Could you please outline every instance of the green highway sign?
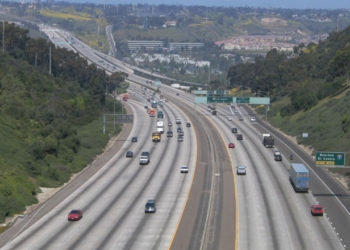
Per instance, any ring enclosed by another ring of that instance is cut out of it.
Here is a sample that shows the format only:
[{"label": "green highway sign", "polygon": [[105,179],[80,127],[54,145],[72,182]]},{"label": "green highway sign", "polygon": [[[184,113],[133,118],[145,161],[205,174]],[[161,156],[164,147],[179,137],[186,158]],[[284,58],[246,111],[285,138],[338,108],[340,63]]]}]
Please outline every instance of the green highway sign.
[{"label": "green highway sign", "polygon": [[316,164],[317,166],[326,167],[344,167],[345,163],[345,153],[343,152],[316,152],[315,158]]},{"label": "green highway sign", "polygon": [[251,97],[236,97],[236,103],[245,103],[249,104],[250,98]]},{"label": "green highway sign", "polygon": [[221,96],[219,97],[207,97],[207,102],[212,103],[232,103],[233,99],[233,97]]}]

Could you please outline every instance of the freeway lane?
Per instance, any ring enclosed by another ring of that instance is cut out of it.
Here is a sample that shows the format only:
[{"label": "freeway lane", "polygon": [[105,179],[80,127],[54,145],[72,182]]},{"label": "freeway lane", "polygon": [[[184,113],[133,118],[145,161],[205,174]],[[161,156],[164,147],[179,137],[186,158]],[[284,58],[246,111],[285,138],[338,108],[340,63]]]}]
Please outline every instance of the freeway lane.
[{"label": "freeway lane", "polygon": [[[124,249],[156,248],[163,249],[168,246],[184,206],[194,172],[193,170],[188,174],[180,174],[180,166],[184,164],[189,165],[190,169],[194,169],[194,162],[196,154],[196,142],[193,130],[185,130],[185,143],[177,142],[175,138],[163,138],[160,143],[151,143],[150,134],[155,128],[155,119],[150,123],[140,123],[141,120],[153,120],[147,116],[143,105],[130,101],[136,115],[135,126],[130,136],[141,133],[139,141],[131,146],[136,156],[134,159],[126,159],[123,153],[130,148],[130,143],[126,144],[106,166],[69,197],[56,207],[49,213],[7,245],[4,249],[97,249],[111,248]],[[84,218],[76,223],[70,223],[66,221],[67,212],[74,207],[84,208]],[[143,209],[146,199],[156,198],[158,210],[156,214],[144,214]],[[138,154],[146,148],[151,152],[151,163],[146,166],[138,166]],[[184,121],[188,119],[178,111],[167,105],[165,122],[174,121],[175,117],[179,117]]]},{"label": "freeway lane", "polygon": [[[275,136],[279,148],[286,157],[285,160],[292,152],[294,156],[293,162],[297,161],[302,162],[310,169],[312,178],[310,183],[312,195],[325,207],[325,211],[329,220],[345,246],[350,246],[350,238],[348,237],[348,233],[350,226],[350,216],[349,212],[350,208],[350,194],[344,189],[342,185],[329,174],[326,169],[315,167],[315,159],[308,154],[293,142],[289,140],[278,130],[268,125],[264,122],[260,122],[257,128],[260,133],[268,131]],[[244,107],[246,114],[252,114],[252,110],[248,107]],[[286,166],[286,170],[288,170],[289,166]]]},{"label": "freeway lane", "polygon": [[[240,178],[237,182],[237,186],[239,201],[239,249],[289,249],[343,249],[342,245],[328,220],[324,217],[315,218],[310,215],[310,206],[315,203],[314,197],[307,193],[295,193],[288,180],[288,161],[279,162],[275,162],[273,158],[273,153],[271,149],[267,149],[262,145],[260,137],[260,132],[255,129],[260,126],[255,122],[250,122],[246,116],[244,121],[239,121],[239,115],[231,115],[233,118],[232,122],[227,120],[227,107],[221,108],[217,107],[219,115],[214,119],[220,120],[218,124],[226,124],[221,127],[221,131],[228,131],[227,136],[227,140],[234,140],[237,144],[237,148],[233,150],[234,154],[234,159],[238,159],[235,164],[247,164],[248,168],[247,179]],[[232,127],[238,127],[238,133],[242,133],[245,138],[241,141],[233,139],[234,135],[230,131]],[[257,242],[255,235],[263,237]],[[250,174],[252,174],[253,180],[249,181]],[[245,222],[252,219],[252,224]],[[311,182],[315,179],[311,175]],[[245,228],[242,233],[240,228]],[[249,202],[253,194],[254,198]],[[252,191],[247,192],[248,188]]]},{"label": "freeway lane", "polygon": [[[185,112],[191,119],[196,130],[198,142],[198,159],[195,178],[192,186],[190,195],[183,215],[171,247],[171,249],[234,249],[235,243],[235,218],[234,187],[231,165],[228,157],[226,148],[212,123],[199,114],[193,117],[192,107],[187,104],[181,106]],[[172,96],[165,94],[166,99],[167,97],[172,102],[176,102],[176,99]]]}]

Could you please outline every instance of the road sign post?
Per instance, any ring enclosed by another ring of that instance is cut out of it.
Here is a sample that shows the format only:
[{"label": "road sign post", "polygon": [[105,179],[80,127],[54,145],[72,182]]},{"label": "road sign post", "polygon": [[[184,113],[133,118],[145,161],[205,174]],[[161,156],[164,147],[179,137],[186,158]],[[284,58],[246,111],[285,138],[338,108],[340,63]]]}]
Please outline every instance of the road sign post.
[{"label": "road sign post", "polygon": [[321,167],[339,167],[344,168],[345,166],[345,153],[343,152],[316,152],[315,158],[316,164],[316,166]]}]

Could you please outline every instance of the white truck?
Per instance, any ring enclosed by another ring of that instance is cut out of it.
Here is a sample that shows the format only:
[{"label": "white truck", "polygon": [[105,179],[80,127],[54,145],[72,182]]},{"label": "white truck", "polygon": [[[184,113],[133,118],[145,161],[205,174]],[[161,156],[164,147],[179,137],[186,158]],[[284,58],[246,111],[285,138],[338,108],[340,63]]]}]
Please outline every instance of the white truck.
[{"label": "white truck", "polygon": [[164,121],[157,121],[157,132],[162,133],[164,133]]}]

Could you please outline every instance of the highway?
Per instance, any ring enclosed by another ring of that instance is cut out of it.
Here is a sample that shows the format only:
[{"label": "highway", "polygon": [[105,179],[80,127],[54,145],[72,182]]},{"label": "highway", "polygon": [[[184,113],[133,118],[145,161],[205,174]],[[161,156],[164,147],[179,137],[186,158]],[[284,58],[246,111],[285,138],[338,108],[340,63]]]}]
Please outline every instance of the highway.
[{"label": "highway", "polygon": [[[146,100],[152,94],[148,89],[144,98],[140,87],[132,82],[144,85],[149,89],[155,87],[145,83],[145,79],[132,74],[132,70],[128,69],[131,85],[129,92],[133,99],[127,102],[134,114],[134,126],[120,150],[94,175],[68,196],[64,197],[50,210],[37,217],[33,214],[35,221],[1,249],[186,249],[346,249],[350,244],[347,234],[350,227],[349,203],[349,194],[324,170],[313,167],[311,157],[259,118],[254,122],[250,122],[249,117],[254,114],[248,106],[237,107],[238,114],[229,105],[217,104],[218,115],[214,117],[204,104],[194,105],[194,98],[192,94],[163,85],[161,87],[162,94],[170,101],[164,105],[165,125],[171,120],[173,124],[171,129],[175,130],[175,118],[180,117],[183,123],[189,121],[194,125],[190,128],[182,126],[185,132],[184,142],[177,142],[174,130],[174,138],[166,138],[164,134],[160,143],[152,143],[150,136],[155,129],[155,118],[149,118],[143,105],[151,106]],[[288,179],[290,162],[287,158],[291,151],[295,157],[293,162],[304,162],[311,171],[311,189],[309,193],[295,193]],[[66,216],[71,208],[81,208],[84,212],[84,218],[78,222],[68,222]],[[261,133],[272,133],[276,139],[275,149],[266,149],[261,142]],[[313,217],[310,213],[310,206],[320,201],[325,207],[327,213],[322,217]],[[143,209],[146,199],[157,199],[157,212],[153,214],[144,214]],[[102,56],[111,66],[100,65],[108,70],[113,69],[115,59],[94,52],[86,57],[99,61]],[[151,164],[144,166],[138,165],[138,157],[143,150],[151,151]],[[247,176],[236,176],[237,165],[247,166]],[[282,162],[274,161],[273,150],[280,150],[284,157]],[[238,142],[231,130],[235,126],[243,136],[243,140]],[[182,164],[190,166],[189,174],[180,174],[180,168]],[[134,159],[125,158],[126,150],[134,150]],[[81,51],[93,51],[85,45],[79,43]],[[139,140],[136,144],[130,142],[131,136],[138,136]],[[126,66],[118,61],[114,66],[120,69]],[[230,142],[235,143],[236,148],[227,148]],[[241,114],[245,121],[238,121]],[[0,243],[4,241],[0,235]]]}]

